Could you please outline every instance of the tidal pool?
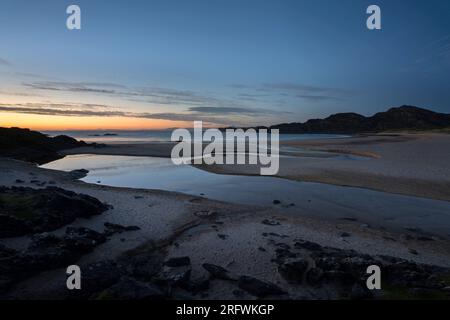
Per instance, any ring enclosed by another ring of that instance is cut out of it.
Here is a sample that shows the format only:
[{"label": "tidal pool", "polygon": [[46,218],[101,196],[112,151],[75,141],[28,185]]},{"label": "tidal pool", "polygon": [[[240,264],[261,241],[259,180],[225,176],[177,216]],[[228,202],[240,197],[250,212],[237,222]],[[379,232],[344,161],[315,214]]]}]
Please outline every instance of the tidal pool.
[{"label": "tidal pool", "polygon": [[[365,189],[295,181],[273,177],[257,176],[224,175],[207,172],[188,165],[175,166],[169,158],[92,155],[72,155],[42,166],[43,168],[67,171],[78,169],[86,169],[90,172],[82,180],[89,183],[120,187],[155,189],[179,192],[196,196],[201,196],[211,199],[241,204],[275,207],[289,213],[336,220],[345,219],[380,227],[399,230],[409,226],[431,233],[448,237],[450,228],[450,202],[392,194]],[[274,205],[273,200],[278,200],[282,203]]]}]

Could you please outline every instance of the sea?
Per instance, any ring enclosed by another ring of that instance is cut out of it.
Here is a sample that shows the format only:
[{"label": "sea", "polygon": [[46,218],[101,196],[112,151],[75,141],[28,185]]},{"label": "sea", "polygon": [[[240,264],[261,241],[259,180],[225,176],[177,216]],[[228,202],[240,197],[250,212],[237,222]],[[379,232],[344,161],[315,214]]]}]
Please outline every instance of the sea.
[{"label": "sea", "polygon": [[[65,135],[72,137],[76,139],[88,142],[107,143],[112,143],[116,144],[125,143],[136,143],[159,142],[170,142],[171,140],[172,129],[168,130],[132,130],[134,131],[126,130],[89,130],[61,131],[43,131],[41,132],[50,136]],[[319,139],[342,138],[349,137],[344,135],[320,134],[280,134],[280,141],[297,140],[310,140]]]}]

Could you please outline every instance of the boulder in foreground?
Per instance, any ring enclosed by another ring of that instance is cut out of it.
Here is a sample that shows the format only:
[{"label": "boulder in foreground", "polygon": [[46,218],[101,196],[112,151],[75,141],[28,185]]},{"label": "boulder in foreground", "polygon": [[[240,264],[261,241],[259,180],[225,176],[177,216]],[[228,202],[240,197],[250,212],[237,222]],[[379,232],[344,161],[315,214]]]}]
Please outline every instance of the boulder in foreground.
[{"label": "boulder in foreground", "polygon": [[45,189],[34,189],[26,187],[0,187],[0,238],[15,237],[24,235],[55,230],[72,222],[78,218],[87,218],[94,215],[98,215],[106,211],[109,207],[95,198],[87,195],[79,194],[59,188],[53,187],[48,187]]}]

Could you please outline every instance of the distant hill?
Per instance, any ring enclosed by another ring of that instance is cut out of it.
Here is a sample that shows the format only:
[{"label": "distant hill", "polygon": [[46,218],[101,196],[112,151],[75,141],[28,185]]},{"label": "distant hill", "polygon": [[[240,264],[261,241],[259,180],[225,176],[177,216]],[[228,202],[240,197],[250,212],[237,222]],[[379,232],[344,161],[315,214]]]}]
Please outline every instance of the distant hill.
[{"label": "distant hill", "polygon": [[428,130],[450,128],[450,114],[437,113],[429,110],[412,106],[402,106],[397,108],[392,108],[385,112],[378,113],[370,117],[366,117],[356,113],[341,113],[330,116],[324,119],[312,119],[302,123],[290,123],[271,126],[270,129],[279,129],[281,133],[317,133],[346,134],[363,133],[405,130]]},{"label": "distant hill", "polygon": [[40,164],[55,160],[61,158],[57,151],[76,147],[85,146],[86,142],[79,141],[67,136],[48,137],[48,136],[38,132],[27,129],[15,128],[0,128],[0,156],[13,158]]}]

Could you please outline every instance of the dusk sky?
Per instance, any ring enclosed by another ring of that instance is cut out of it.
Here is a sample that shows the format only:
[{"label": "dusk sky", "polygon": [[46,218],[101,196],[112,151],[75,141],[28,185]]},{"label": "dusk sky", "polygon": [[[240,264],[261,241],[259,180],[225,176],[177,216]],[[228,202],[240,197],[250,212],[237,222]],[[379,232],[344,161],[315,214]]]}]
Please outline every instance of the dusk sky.
[{"label": "dusk sky", "polygon": [[[237,125],[263,125],[307,120],[340,112],[355,112],[368,115],[396,106],[407,104],[450,113],[450,0],[419,1],[311,0],[203,0],[120,1],[116,0],[58,0],[50,1],[0,0],[0,126],[14,126],[44,129],[153,129],[192,125],[193,120],[202,120],[216,126]],[[366,27],[366,8],[372,4],[380,5],[382,14],[382,30],[369,31]],[[81,7],[82,30],[66,29],[66,7],[74,3]]]}]

